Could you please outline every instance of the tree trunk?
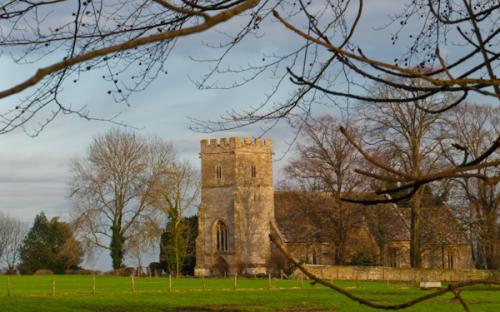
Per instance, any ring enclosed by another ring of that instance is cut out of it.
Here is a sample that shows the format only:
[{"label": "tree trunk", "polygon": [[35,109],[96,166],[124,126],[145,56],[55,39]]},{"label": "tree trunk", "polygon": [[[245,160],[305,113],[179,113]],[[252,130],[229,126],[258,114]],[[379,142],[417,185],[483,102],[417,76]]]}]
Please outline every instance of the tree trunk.
[{"label": "tree trunk", "polygon": [[497,231],[496,214],[494,214],[489,211],[488,221],[487,228],[487,236],[485,242],[485,257],[487,269],[496,269],[498,260],[496,256],[495,248],[496,243]]},{"label": "tree trunk", "polygon": [[176,224],[175,228],[174,241],[175,257],[176,265],[175,263],[176,269],[176,276],[179,277],[180,267],[180,252],[179,248],[180,248],[178,225]]},{"label": "tree trunk", "polygon": [[111,226],[112,234],[110,245],[110,250],[112,261],[113,269],[117,269],[122,268],[123,264],[123,259],[124,255],[123,248],[123,238],[120,232],[120,227],[116,226]]},{"label": "tree trunk", "polygon": [[421,254],[421,231],[420,227],[421,217],[421,206],[422,188],[415,193],[411,207],[411,215],[410,238],[410,266],[413,268],[420,268],[422,263]]},{"label": "tree trunk", "polygon": [[184,251],[185,243],[183,239],[183,234],[184,228],[182,222],[182,220],[178,220],[175,222],[174,229],[173,237],[175,260],[175,272],[177,277],[179,277],[181,273],[182,265],[185,256]]},{"label": "tree trunk", "polygon": [[333,193],[335,200],[335,205],[334,209],[336,209],[336,236],[334,240],[335,248],[335,265],[343,265],[345,261],[345,243],[348,229],[345,223],[345,219],[344,208],[343,203],[340,198],[341,191],[339,188]]}]

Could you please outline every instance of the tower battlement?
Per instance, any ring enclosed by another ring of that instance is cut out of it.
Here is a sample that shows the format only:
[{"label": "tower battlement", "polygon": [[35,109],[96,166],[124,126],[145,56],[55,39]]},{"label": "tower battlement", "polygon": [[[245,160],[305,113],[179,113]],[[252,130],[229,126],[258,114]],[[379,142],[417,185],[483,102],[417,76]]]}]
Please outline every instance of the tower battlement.
[{"label": "tower battlement", "polygon": [[272,139],[265,139],[257,138],[253,139],[250,137],[240,138],[242,137],[229,137],[231,138],[211,139],[203,139],[200,141],[201,153],[212,152],[220,152],[224,150],[245,149],[261,149],[264,151],[272,152]]}]

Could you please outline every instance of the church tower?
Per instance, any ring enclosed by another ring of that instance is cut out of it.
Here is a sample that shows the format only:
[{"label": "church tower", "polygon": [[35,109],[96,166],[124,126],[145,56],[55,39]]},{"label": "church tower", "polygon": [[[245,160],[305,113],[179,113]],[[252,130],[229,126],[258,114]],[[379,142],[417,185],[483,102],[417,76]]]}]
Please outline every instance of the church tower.
[{"label": "church tower", "polygon": [[274,218],[274,194],[272,174],[272,141],[268,139],[256,139],[233,137],[228,139],[201,140],[201,201],[198,213],[198,236],[196,242],[196,261],[195,276],[207,276],[227,273],[264,274],[268,271],[271,254],[271,244],[269,239],[270,223]]}]

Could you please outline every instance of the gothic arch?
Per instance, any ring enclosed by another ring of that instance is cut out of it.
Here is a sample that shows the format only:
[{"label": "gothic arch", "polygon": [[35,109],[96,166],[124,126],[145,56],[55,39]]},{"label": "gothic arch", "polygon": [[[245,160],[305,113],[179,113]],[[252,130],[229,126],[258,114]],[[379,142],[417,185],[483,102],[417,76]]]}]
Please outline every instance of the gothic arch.
[{"label": "gothic arch", "polygon": [[216,220],[213,225],[212,229],[213,233],[212,237],[214,238],[214,248],[215,252],[228,252],[229,250],[228,232],[228,228],[226,224],[221,220]]}]

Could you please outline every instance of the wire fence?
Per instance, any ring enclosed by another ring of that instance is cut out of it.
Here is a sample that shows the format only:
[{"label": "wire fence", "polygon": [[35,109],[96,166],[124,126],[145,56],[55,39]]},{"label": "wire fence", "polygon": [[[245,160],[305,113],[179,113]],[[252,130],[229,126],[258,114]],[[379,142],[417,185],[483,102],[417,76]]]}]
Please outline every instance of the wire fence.
[{"label": "wire fence", "polygon": [[25,295],[57,295],[88,294],[93,295],[115,293],[171,292],[194,291],[204,291],[271,290],[301,289],[314,287],[302,279],[290,280],[275,278],[270,275],[266,278],[242,278],[236,275],[223,278],[191,278],[176,277],[171,275],[158,277],[139,277],[132,275],[128,277],[100,275],[45,275],[41,276],[27,275],[7,276],[9,275],[0,276],[0,289],[6,296]]},{"label": "wire fence", "polygon": [[[83,295],[94,295],[156,293],[174,293],[196,291],[265,291],[321,289],[323,286],[303,277],[299,277],[295,279],[285,279],[269,276],[265,278],[258,278],[240,277],[235,275],[224,278],[201,278],[168,276],[154,277],[139,277],[132,275],[127,277],[103,275],[19,275],[12,276],[5,275],[0,275],[0,296],[60,296]],[[327,279],[339,286],[364,290],[397,289],[419,288],[417,281],[378,281],[358,279],[354,280],[347,280]]]}]

